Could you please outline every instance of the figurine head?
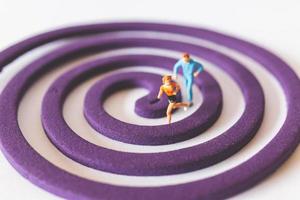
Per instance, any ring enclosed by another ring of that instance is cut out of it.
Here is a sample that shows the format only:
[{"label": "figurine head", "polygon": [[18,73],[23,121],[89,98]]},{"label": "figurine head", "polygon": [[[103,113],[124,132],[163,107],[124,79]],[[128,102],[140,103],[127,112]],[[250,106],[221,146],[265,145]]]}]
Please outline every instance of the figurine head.
[{"label": "figurine head", "polygon": [[190,60],[190,55],[188,53],[184,53],[182,56],[182,59],[185,60],[183,61],[188,63]]},{"label": "figurine head", "polygon": [[172,76],[170,75],[167,75],[163,76],[162,80],[163,84],[170,84],[172,81]]}]

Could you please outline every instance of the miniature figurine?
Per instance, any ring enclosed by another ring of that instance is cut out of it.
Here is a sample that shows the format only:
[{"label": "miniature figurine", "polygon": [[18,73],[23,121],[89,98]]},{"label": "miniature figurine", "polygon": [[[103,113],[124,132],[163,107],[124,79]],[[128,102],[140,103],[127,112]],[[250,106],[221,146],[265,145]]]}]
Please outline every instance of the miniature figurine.
[{"label": "miniature figurine", "polygon": [[204,70],[203,65],[197,62],[190,58],[190,56],[188,53],[184,53],[181,59],[174,65],[173,70],[173,76],[175,80],[177,79],[177,75],[180,67],[182,68],[183,74],[185,81],[185,85],[187,92],[187,98],[190,103],[190,107],[192,104],[193,97],[192,88],[194,80],[194,77],[197,77],[199,73],[203,71]]},{"label": "miniature figurine", "polygon": [[157,99],[159,100],[163,94],[164,93],[167,95],[169,103],[167,110],[167,116],[168,122],[170,125],[171,121],[172,110],[181,107],[185,107],[185,108],[189,107],[189,103],[185,102],[177,102],[176,98],[176,94],[180,91],[180,87],[176,82],[172,80],[172,76],[170,75],[164,75],[162,79],[163,85],[161,85]]}]

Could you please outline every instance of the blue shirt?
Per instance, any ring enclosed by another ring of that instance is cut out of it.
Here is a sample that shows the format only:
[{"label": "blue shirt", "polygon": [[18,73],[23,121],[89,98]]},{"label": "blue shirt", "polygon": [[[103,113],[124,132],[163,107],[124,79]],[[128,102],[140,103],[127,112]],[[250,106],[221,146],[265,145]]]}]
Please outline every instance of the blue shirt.
[{"label": "blue shirt", "polygon": [[203,71],[204,70],[203,65],[191,59],[190,60],[189,62],[186,62],[182,59],[180,59],[174,66],[173,70],[173,74],[177,76],[179,68],[181,67],[183,72],[183,74],[186,79],[187,79],[195,77],[193,76],[194,72],[198,72],[199,73]]}]

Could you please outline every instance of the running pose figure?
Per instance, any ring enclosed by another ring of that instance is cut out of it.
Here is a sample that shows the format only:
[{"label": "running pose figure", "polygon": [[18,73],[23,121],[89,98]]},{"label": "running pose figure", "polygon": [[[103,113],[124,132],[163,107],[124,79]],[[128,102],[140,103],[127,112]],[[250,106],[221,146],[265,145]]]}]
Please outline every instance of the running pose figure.
[{"label": "running pose figure", "polygon": [[172,76],[170,75],[166,75],[165,77],[164,75],[162,79],[163,85],[161,85],[157,99],[160,99],[164,92],[167,95],[169,103],[167,110],[167,116],[168,122],[170,125],[171,121],[172,110],[181,107],[188,107],[189,105],[189,103],[185,102],[177,102],[176,98],[176,94],[180,91],[180,87],[176,82],[172,80]]},{"label": "running pose figure", "polygon": [[192,90],[192,86],[194,81],[194,77],[197,77],[199,73],[203,71],[204,69],[202,64],[197,62],[190,58],[190,56],[188,53],[184,53],[181,59],[174,65],[173,70],[173,74],[175,81],[180,67],[182,68],[183,74],[185,81],[185,85],[187,92],[187,98],[190,103],[190,105],[192,105],[193,95]]}]

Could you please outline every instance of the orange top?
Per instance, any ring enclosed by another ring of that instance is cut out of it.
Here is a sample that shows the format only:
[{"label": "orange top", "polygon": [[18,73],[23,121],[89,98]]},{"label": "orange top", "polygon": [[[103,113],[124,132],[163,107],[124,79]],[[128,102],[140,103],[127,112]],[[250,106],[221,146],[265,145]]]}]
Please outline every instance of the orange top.
[{"label": "orange top", "polygon": [[171,84],[169,85],[165,85],[165,84],[160,87],[161,90],[168,96],[176,95],[176,88],[177,84],[175,82],[171,82]]}]

